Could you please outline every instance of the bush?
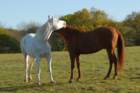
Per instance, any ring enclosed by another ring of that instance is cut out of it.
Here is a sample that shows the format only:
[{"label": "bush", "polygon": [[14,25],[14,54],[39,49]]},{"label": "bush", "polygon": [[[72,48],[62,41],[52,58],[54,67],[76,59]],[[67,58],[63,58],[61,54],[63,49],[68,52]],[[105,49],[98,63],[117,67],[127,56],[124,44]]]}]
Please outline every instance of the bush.
[{"label": "bush", "polygon": [[9,36],[4,34],[0,34],[0,53],[11,53],[15,52],[13,53],[20,52],[19,42],[15,39]]}]

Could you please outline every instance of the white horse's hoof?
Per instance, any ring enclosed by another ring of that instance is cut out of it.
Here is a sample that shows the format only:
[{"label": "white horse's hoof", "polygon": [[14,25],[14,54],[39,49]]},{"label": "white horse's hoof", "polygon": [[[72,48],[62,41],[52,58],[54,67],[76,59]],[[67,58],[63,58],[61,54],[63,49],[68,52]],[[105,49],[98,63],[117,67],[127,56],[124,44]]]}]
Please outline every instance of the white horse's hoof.
[{"label": "white horse's hoof", "polygon": [[24,82],[27,83],[29,82],[28,79],[24,79]]},{"label": "white horse's hoof", "polygon": [[55,84],[57,82],[53,80],[49,82]]},{"label": "white horse's hoof", "polygon": [[38,86],[41,86],[42,85],[39,81],[38,84]]}]

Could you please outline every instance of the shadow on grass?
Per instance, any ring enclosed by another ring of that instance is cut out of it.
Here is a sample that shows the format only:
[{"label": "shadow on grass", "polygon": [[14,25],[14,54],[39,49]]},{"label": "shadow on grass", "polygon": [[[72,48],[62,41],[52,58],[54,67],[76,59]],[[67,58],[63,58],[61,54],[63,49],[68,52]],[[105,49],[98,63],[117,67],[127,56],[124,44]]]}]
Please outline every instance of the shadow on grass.
[{"label": "shadow on grass", "polygon": [[135,76],[137,77],[132,77],[130,78],[131,80],[140,79],[140,76]]},{"label": "shadow on grass", "polygon": [[136,79],[140,79],[140,74],[136,74],[137,76],[129,78],[133,80]]},{"label": "shadow on grass", "polygon": [[28,85],[24,85],[12,86],[0,87],[0,93],[3,92],[14,92],[14,93],[19,90],[24,90],[28,89],[39,90],[37,91],[44,89],[45,86],[53,86],[53,84],[43,84],[39,86],[40,85],[34,84],[30,84]]},{"label": "shadow on grass", "polygon": [[32,84],[30,85],[26,85],[12,86],[0,87],[0,93],[3,92],[15,92],[19,90],[20,90],[31,89],[29,88],[34,89],[40,88],[47,85],[45,84],[41,84],[43,85],[39,86],[36,84]]},{"label": "shadow on grass", "polygon": [[23,85],[11,86],[0,87],[0,93],[2,92],[6,93],[4,92],[10,92],[14,93],[19,90],[24,90],[29,89],[38,90],[36,91],[46,90],[47,92],[46,88],[47,89],[46,87],[57,86],[63,85],[67,83],[62,82],[64,83],[59,83],[61,82],[57,83],[48,83],[46,84],[44,83],[41,85],[40,86],[34,83],[35,84],[27,84]]}]

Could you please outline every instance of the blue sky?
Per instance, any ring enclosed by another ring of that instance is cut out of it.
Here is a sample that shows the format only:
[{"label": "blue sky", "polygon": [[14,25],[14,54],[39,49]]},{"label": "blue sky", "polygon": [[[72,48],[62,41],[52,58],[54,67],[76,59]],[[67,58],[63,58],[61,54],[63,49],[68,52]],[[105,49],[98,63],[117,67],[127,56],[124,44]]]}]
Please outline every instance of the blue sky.
[{"label": "blue sky", "polygon": [[93,7],[103,10],[109,15],[109,17],[119,21],[123,20],[127,15],[134,11],[140,12],[140,0],[0,0],[0,23],[5,26],[7,27],[11,27],[15,28],[19,25],[24,22],[27,23],[31,21],[34,21],[42,24],[43,23],[48,20],[47,19],[48,15],[59,16],[60,16],[68,14],[75,12],[84,8],[88,8],[89,9]]}]

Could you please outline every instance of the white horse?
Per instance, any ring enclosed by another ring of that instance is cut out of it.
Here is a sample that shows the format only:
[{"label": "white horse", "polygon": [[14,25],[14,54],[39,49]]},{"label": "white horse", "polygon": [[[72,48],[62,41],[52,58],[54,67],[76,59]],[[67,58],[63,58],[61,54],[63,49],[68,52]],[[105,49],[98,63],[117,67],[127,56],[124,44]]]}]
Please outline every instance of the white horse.
[{"label": "white horse", "polygon": [[28,34],[22,38],[21,43],[20,41],[21,50],[24,56],[25,62],[25,82],[28,82],[32,80],[31,72],[33,64],[34,63],[29,62],[29,58],[32,57],[35,59],[35,60],[37,71],[38,84],[40,85],[41,84],[40,79],[40,71],[41,73],[40,66],[40,61],[41,57],[45,57],[47,59],[48,65],[48,69],[50,77],[50,81],[53,82],[54,82],[52,74],[52,69],[51,64],[52,60],[51,53],[51,47],[48,42],[48,40],[54,30],[57,30],[61,28],[66,27],[66,22],[52,17],[53,18],[48,17],[48,20],[44,25],[37,29],[36,33],[32,33]]}]

